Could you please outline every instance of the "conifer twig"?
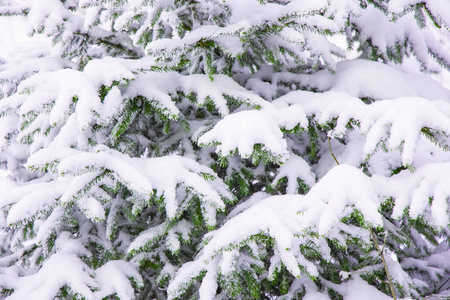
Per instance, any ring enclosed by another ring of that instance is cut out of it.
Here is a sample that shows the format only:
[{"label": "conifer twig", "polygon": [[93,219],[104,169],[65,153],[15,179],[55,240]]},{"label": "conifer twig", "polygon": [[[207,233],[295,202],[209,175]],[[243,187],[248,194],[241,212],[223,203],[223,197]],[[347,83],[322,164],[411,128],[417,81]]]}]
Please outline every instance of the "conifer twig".
[{"label": "conifer twig", "polygon": [[447,279],[447,280],[436,289],[435,288],[435,292],[439,292],[442,287],[448,282],[450,281],[450,278]]},{"label": "conifer twig", "polygon": [[[398,300],[395,293],[394,288],[389,272],[383,253],[384,251],[386,239],[386,235],[385,237],[383,247],[380,251],[380,249],[377,242],[376,237],[372,229],[373,228],[369,228],[371,236],[373,240],[375,247],[381,258],[383,263],[384,267],[388,280],[388,284],[390,288],[390,290],[394,300]],[[332,150],[331,145],[331,137],[328,137],[328,143],[330,151],[331,154],[335,161],[338,166],[340,164],[339,163]]]},{"label": "conifer twig", "polygon": [[377,251],[379,254],[382,260],[385,270],[388,280],[391,293],[394,299],[394,300],[398,300],[397,299],[392,282],[388,269],[383,253],[384,247],[383,245],[383,250],[380,249],[377,242],[376,237],[372,229],[373,228],[369,228],[375,246]]},{"label": "conifer twig", "polygon": [[380,281],[386,284],[387,285],[389,285],[389,283],[379,277],[373,273],[372,273],[368,271],[353,271],[355,272],[350,272],[348,273],[353,275],[354,274],[362,273],[366,273],[373,276],[379,280]]},{"label": "conifer twig", "polygon": [[434,294],[430,294],[432,295],[429,295],[424,298],[423,299],[423,300],[428,299],[434,298],[437,299],[435,298],[440,299],[448,299],[448,296],[442,296]]},{"label": "conifer twig", "polygon": [[328,144],[330,151],[331,154],[335,161],[338,166],[339,164],[339,163],[333,152],[331,147],[331,143],[330,140],[331,142],[331,137],[328,137]]}]

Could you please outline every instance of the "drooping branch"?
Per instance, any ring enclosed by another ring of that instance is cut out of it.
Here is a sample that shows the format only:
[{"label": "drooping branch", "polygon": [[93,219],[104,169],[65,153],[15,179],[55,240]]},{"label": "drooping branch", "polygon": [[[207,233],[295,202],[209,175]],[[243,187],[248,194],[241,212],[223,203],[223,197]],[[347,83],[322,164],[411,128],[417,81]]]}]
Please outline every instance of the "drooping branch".
[{"label": "drooping branch", "polygon": [[[372,239],[376,249],[380,256],[382,260],[384,267],[388,280],[388,284],[390,288],[390,290],[394,300],[398,300],[397,299],[394,288],[389,271],[385,260],[383,252],[384,252],[384,244],[382,249],[380,249],[376,239],[376,237],[372,229],[373,228],[369,228]],[[328,137],[328,144],[330,151],[331,154],[335,161],[337,165],[340,165],[332,150],[331,145],[331,139],[332,138]]]}]

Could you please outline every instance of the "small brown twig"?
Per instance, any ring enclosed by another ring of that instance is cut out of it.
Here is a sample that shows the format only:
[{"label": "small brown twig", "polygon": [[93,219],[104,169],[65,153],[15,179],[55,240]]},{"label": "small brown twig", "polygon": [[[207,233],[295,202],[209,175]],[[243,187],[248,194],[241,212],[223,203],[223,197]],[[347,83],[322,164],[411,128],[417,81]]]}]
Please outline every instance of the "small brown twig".
[{"label": "small brown twig", "polygon": [[337,165],[340,165],[332,150],[331,146],[331,142],[329,141],[331,141],[331,137],[328,137],[328,143],[330,151],[331,154],[335,161]]},{"label": "small brown twig", "polygon": [[[376,237],[372,229],[373,228],[369,228],[375,247],[381,258],[383,263],[388,280],[389,284],[388,284],[390,288],[392,296],[393,296],[394,300],[397,300],[396,294],[395,293],[393,284],[390,276],[386,262],[384,257],[383,250],[380,249],[377,242]],[[384,250],[384,245],[383,248]]]}]

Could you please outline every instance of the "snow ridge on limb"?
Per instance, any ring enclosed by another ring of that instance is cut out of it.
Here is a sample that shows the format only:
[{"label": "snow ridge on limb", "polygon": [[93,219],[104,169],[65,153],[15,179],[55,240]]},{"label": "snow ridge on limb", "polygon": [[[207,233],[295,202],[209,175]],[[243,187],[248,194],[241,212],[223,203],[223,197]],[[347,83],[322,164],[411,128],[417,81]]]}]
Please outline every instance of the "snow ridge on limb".
[{"label": "snow ridge on limb", "polygon": [[[197,99],[193,101],[199,108],[211,102],[221,115],[229,114],[228,105],[229,99],[252,106],[265,106],[264,101],[241,87],[228,77],[218,75],[213,83],[204,75],[183,76],[177,73],[159,73],[135,74],[142,66],[130,60],[106,58],[99,60],[90,60],[82,71],[67,69],[38,73],[23,81],[18,87],[19,93],[4,99],[0,108],[0,120],[9,123],[4,128],[3,145],[16,136],[19,142],[31,144],[31,152],[47,147],[52,143],[54,147],[78,146],[80,148],[86,148],[99,137],[112,131],[113,141],[118,139],[133,123],[139,113],[146,110],[147,105],[153,107],[151,113],[158,114],[160,119],[174,120],[179,118],[180,112],[174,99],[180,93],[184,93],[182,107],[190,103],[187,99],[192,93]],[[13,126],[21,130],[16,134]],[[145,98],[144,103],[139,102],[139,98]],[[143,61],[143,65],[148,65],[148,61]],[[173,86],[170,82],[178,83]]]},{"label": "snow ridge on limb", "polygon": [[322,93],[313,93],[301,91],[296,91],[288,94],[274,101],[274,105],[283,109],[284,118],[293,118],[299,119],[297,105],[302,105],[305,117],[313,116],[319,124],[325,124],[334,120],[335,124],[331,135],[344,138],[349,129],[349,124],[356,125],[366,136],[364,148],[364,155],[369,156],[376,151],[383,144],[389,150],[401,149],[402,155],[402,164],[407,165],[412,165],[417,142],[424,130],[431,128],[433,132],[444,134],[450,132],[450,124],[449,117],[450,107],[447,101],[432,101],[420,98],[399,98],[387,100],[379,100],[369,104],[365,104],[359,99],[343,93],[328,92]]},{"label": "snow ridge on limb", "polygon": [[[426,71],[439,70],[439,65],[450,68],[450,56],[441,40],[441,34],[445,34],[446,29],[448,33],[450,17],[448,13],[448,5],[445,1],[439,0],[437,1],[393,1],[386,3],[382,1],[372,2],[373,6],[366,4],[364,8],[346,5],[350,12],[348,16],[346,29],[347,41],[351,49],[357,41],[358,50],[362,51],[362,57],[375,61],[381,60],[385,62],[391,61],[402,63],[412,54]],[[445,30],[435,30],[435,28]]]},{"label": "snow ridge on limb", "polygon": [[[185,264],[175,275],[168,288],[169,299],[176,299],[206,271],[206,276],[199,287],[204,289],[203,284],[211,286],[210,277],[215,279],[221,289],[227,289],[227,274],[236,272],[236,268],[242,267],[242,262],[237,260],[244,258],[243,247],[254,241],[273,248],[275,256],[271,259],[274,263],[278,261],[294,276],[300,277],[302,273],[314,277],[320,275],[317,266],[300,251],[302,245],[313,243],[319,246],[315,250],[325,259],[331,259],[330,250],[322,239],[329,238],[346,248],[350,240],[356,239],[370,249],[370,241],[368,228],[381,228],[390,223],[377,209],[384,200],[393,196],[396,200],[393,217],[398,218],[403,214],[402,208],[407,206],[402,199],[409,199],[404,193],[404,185],[418,185],[425,171],[417,170],[417,174],[411,178],[403,173],[389,178],[376,175],[369,177],[356,168],[348,165],[339,165],[329,172],[305,195],[264,196],[262,200],[259,195],[257,201],[247,200],[254,204],[236,215],[232,213],[230,219],[219,229],[208,234],[205,238],[205,245],[197,258],[192,262]],[[445,184],[437,183],[435,190],[436,204],[430,205],[425,197],[412,196],[411,217],[415,218],[423,214],[428,221],[437,227],[448,223],[448,211],[441,208],[448,206],[440,200],[450,197],[448,190],[444,196],[442,188]],[[396,281],[403,285],[412,283],[410,275],[404,272],[396,261],[388,259],[388,263]],[[340,285],[326,284],[327,286],[345,294],[350,292],[345,288],[346,284]],[[252,248],[251,258],[257,260],[259,255],[267,255]],[[345,222],[350,218],[358,218],[359,225]],[[434,178],[443,178],[439,173]],[[308,234],[315,231],[320,235]],[[420,190],[424,184],[420,183]],[[437,205],[441,209],[438,213]],[[429,207],[423,212],[425,206]]]},{"label": "snow ridge on limb", "polygon": [[[336,122],[332,132],[333,136],[344,137],[349,129],[349,123],[358,126],[367,137],[364,146],[364,155],[369,156],[383,146],[390,150],[401,149],[402,155],[402,164],[411,166],[418,140],[425,130],[430,129],[434,132],[444,134],[450,132],[450,123],[449,119],[450,107],[447,101],[435,101],[419,98],[399,98],[387,100],[379,100],[367,105],[362,101],[347,94],[339,92],[316,93],[301,91],[295,91],[279,98],[273,102],[275,109],[268,107],[260,111],[244,111],[232,114],[220,121],[209,131],[198,137],[199,146],[216,146],[216,152],[224,158],[235,154],[235,148],[242,158],[251,158],[256,156],[258,151],[268,152],[269,161],[282,162],[288,157],[287,146],[280,127],[288,130],[299,126],[304,129],[308,127],[307,119],[312,117],[320,124]],[[255,147],[261,143],[261,150]],[[259,130],[264,127],[264,131]]]},{"label": "snow ridge on limb", "polygon": [[94,292],[95,299],[103,299],[110,295],[116,295],[121,299],[130,300],[135,298],[133,285],[132,287],[130,278],[135,282],[137,286],[142,288],[144,284],[143,279],[138,270],[137,266],[129,262],[122,260],[114,260],[106,263],[95,271],[95,279],[98,283],[99,287],[98,291]]},{"label": "snow ridge on limb", "polygon": [[120,260],[116,261],[111,261],[96,270],[92,270],[79,256],[91,256],[79,239],[75,239],[71,237],[69,232],[62,232],[55,242],[55,253],[43,263],[43,265],[37,273],[27,276],[19,276],[18,280],[11,281],[6,274],[1,274],[2,285],[15,290],[14,293],[6,298],[11,300],[28,298],[39,299],[51,299],[60,294],[60,290],[64,288],[69,288],[72,293],[90,299],[102,299],[106,296],[116,294],[122,299],[134,299],[134,289],[131,284],[131,279],[142,287],[142,277],[137,271],[136,266],[131,263]]},{"label": "snow ridge on limb", "polygon": [[297,180],[300,180],[309,187],[312,187],[316,181],[316,177],[310,168],[307,162],[302,158],[293,154],[290,154],[289,159],[285,163],[281,165],[276,176],[273,181],[273,185],[275,185],[281,180],[285,178],[288,180],[286,191],[287,194],[296,194],[300,187]]},{"label": "snow ridge on limb", "polygon": [[[147,51],[164,59],[177,57],[177,61],[167,61],[171,64],[185,65],[186,61],[190,62],[189,73],[205,72],[210,77],[218,73],[230,74],[231,68],[236,62],[243,65],[259,64],[263,62],[272,62],[278,65],[289,63],[292,59],[305,62],[309,58],[303,51],[307,49],[314,53],[316,64],[320,64],[319,59],[323,58],[329,65],[335,62],[328,52],[321,50],[331,48],[331,52],[342,55],[342,51],[336,47],[330,46],[326,38],[322,37],[323,33],[331,34],[340,30],[333,22],[319,13],[326,5],[326,1],[320,1],[303,3],[296,1],[281,3],[271,2],[262,4],[252,0],[244,4],[237,1],[228,1],[224,3],[217,1],[206,3],[200,2],[193,4],[178,2],[153,3],[148,6],[142,6],[132,3],[124,4],[122,14],[117,18],[115,29],[123,31],[130,31],[139,22],[140,27],[134,36],[134,43],[144,46]],[[188,26],[182,20],[189,13],[193,18],[193,24]],[[137,13],[143,18],[137,21],[131,17]],[[253,11],[251,16],[241,14],[249,9]]]},{"label": "snow ridge on limb", "polygon": [[23,80],[28,78],[34,74],[41,72],[53,71],[65,68],[77,68],[76,64],[68,60],[60,58],[41,57],[37,58],[33,57],[29,58],[27,57],[17,61],[11,61],[4,64],[0,65],[0,82],[1,84],[0,97],[7,97],[17,92],[17,87]]},{"label": "snow ridge on limb", "polygon": [[247,91],[227,76],[221,75],[217,75],[212,82],[207,76],[199,74],[193,75],[181,75],[175,72],[159,73],[147,73],[139,76],[131,83],[124,95],[124,99],[142,96],[146,98],[150,101],[155,100],[159,102],[163,109],[168,110],[168,114],[178,118],[179,111],[172,99],[179,93],[184,93],[186,96],[192,93],[197,96],[196,103],[199,106],[203,106],[210,102],[215,106],[221,116],[229,115],[229,111],[226,96],[230,97],[250,106],[261,106],[267,104],[256,95]]},{"label": "snow ridge on limb", "polygon": [[[92,134],[92,127],[95,123],[95,114],[102,114],[105,107],[109,112],[112,108],[109,101],[103,104],[98,92],[104,86],[109,87],[123,81],[131,80],[134,76],[129,67],[121,60],[109,58],[101,60],[94,60],[88,63],[84,71],[65,69],[49,72],[41,72],[32,76],[21,83],[18,88],[20,93],[27,95],[22,103],[17,103],[17,107],[20,117],[20,123],[16,125],[21,128],[20,132],[17,137],[20,141],[25,141],[32,145],[32,151],[36,151],[43,147],[48,147],[53,140],[64,140],[67,146],[77,145],[82,148],[87,147],[88,141],[84,135],[87,131]],[[65,135],[58,139],[59,134]],[[108,75],[104,77],[103,72]]]},{"label": "snow ridge on limb", "polygon": [[[228,116],[221,120],[209,131],[203,134],[198,140],[199,146],[217,145],[216,151],[220,156],[225,157],[233,155],[235,150],[244,158],[251,158],[255,161],[258,161],[259,152],[266,153],[267,157],[267,161],[282,162],[288,157],[287,144],[277,123],[275,118],[264,110],[258,111],[251,110],[238,112]],[[258,149],[257,145],[262,145],[261,149]]]},{"label": "snow ridge on limb", "polygon": [[[91,152],[75,151],[59,160],[56,169],[59,175],[73,177],[71,187],[65,192],[70,195],[76,195],[77,191],[84,187],[83,183],[89,183],[98,176],[107,172],[108,176],[128,187],[136,196],[148,199],[156,192],[155,196],[164,197],[165,208],[169,218],[173,218],[178,214],[177,207],[176,191],[179,184],[191,189],[196,193],[202,195],[206,202],[220,209],[224,208],[222,197],[231,199],[232,197],[223,183],[214,176],[214,172],[209,168],[184,157],[176,156],[149,158],[133,158],[114,150],[99,146]],[[51,163],[54,158],[50,150],[41,150],[29,158],[28,166],[38,169],[43,165]],[[71,197],[63,196],[64,203],[71,201]],[[212,179],[211,184],[205,178]]]},{"label": "snow ridge on limb", "polygon": [[[368,98],[374,100],[393,99],[403,97],[419,97],[431,100],[446,100],[450,99],[450,93],[448,89],[435,80],[422,74],[404,72],[400,67],[387,65],[379,62],[358,58],[350,60],[346,60],[338,62],[333,73],[326,70],[320,70],[311,74],[288,72],[276,72],[271,66],[265,66],[255,73],[247,76],[236,76],[237,80],[248,89],[271,101],[274,97],[279,98],[285,94],[293,90],[303,90],[315,92],[325,92],[330,91],[346,93],[354,97],[363,98]],[[283,94],[277,96],[276,89],[283,90],[282,87],[284,88]],[[271,97],[264,96],[272,93]],[[290,86],[296,87],[291,90]],[[364,76],[359,76],[359,74],[364,74]]]},{"label": "snow ridge on limb", "polygon": [[[168,241],[168,247],[174,252],[180,251],[178,239],[189,240],[190,226],[181,216],[188,207],[188,203],[178,203],[183,201],[183,194],[178,191],[180,186],[195,193],[201,201],[205,221],[211,226],[215,225],[216,210],[224,210],[224,198],[233,198],[227,188],[214,174],[212,170],[187,158],[172,156],[156,158],[133,158],[116,151],[100,147],[91,153],[77,150],[61,151],[51,169],[61,176],[58,180],[40,184],[42,188],[30,185],[12,191],[3,202],[5,206],[13,203],[8,216],[9,223],[15,222],[16,215],[30,222],[39,211],[49,209],[50,217],[34,228],[38,237],[27,242],[40,244],[52,243],[51,238],[56,227],[65,228],[61,218],[72,210],[71,203],[75,203],[87,218],[100,223],[105,219],[105,210],[113,213],[111,204],[117,202],[104,191],[106,186],[114,187],[118,181],[125,185],[139,198],[145,198],[148,206],[151,197],[160,197],[164,200],[162,205],[171,221],[162,224],[164,228],[162,235],[171,237]],[[133,277],[138,284],[142,285],[142,280],[134,265],[124,261],[115,262],[110,261],[95,271],[94,281],[88,284],[89,291],[75,285],[72,290],[72,284],[78,284],[64,274],[60,274],[61,280],[68,279],[53,289],[47,286],[42,287],[57,294],[66,284],[71,288],[71,292],[93,298],[116,293],[125,299],[132,299],[134,294],[133,289],[127,281],[113,287],[109,284],[109,280],[102,278],[108,275],[108,268],[119,267],[115,272],[120,278]],[[40,271],[31,277],[25,276],[22,281],[31,284],[43,276],[48,270],[59,257],[71,264],[79,264],[83,261],[76,255],[66,256],[52,253],[57,249],[50,246],[49,261],[45,261]],[[52,149],[43,149],[33,154],[30,158],[28,164],[30,168],[41,169],[51,163],[55,156],[50,155]],[[145,231],[129,244],[129,252],[133,255],[142,251],[151,240]],[[33,201],[33,206],[38,208],[24,216],[24,208],[29,212],[30,206],[26,196],[29,189],[33,189],[37,195],[30,195],[35,201],[38,194],[45,202],[53,201],[48,208],[39,202]],[[82,263],[79,272],[73,275],[81,277],[81,272],[88,272],[94,274],[90,267]],[[27,295],[33,291],[18,290],[17,297]],[[139,214],[142,210],[141,203],[137,200],[135,214]],[[108,228],[115,225],[108,222]],[[90,255],[86,248],[83,253]],[[57,189],[52,188],[52,184],[56,184]],[[10,197],[16,195],[17,201]],[[99,291],[91,293],[92,288]],[[49,191],[56,195],[53,198]],[[57,236],[65,236],[62,232]],[[160,233],[157,240],[161,239]],[[102,199],[101,203],[96,199]]]},{"label": "snow ridge on limb", "polygon": [[[27,0],[18,2],[12,1],[0,9],[0,15],[25,15],[29,34],[44,34],[52,39],[53,43],[59,45],[53,49],[56,55],[74,60],[82,64],[88,60],[88,57],[96,57],[103,56],[107,54],[116,56],[118,55],[136,58],[142,57],[142,51],[138,48],[133,46],[131,38],[126,35],[113,32],[112,27],[108,24],[113,17],[110,11],[116,6],[115,3],[108,3],[104,6],[101,2],[95,1],[89,3],[98,6],[93,8],[84,1],[62,2],[58,0],[47,0],[43,1]],[[101,44],[103,48],[100,50],[94,46]]]},{"label": "snow ridge on limb", "polygon": [[[407,174],[401,173],[392,177],[390,181],[392,183],[389,190],[396,198],[393,214],[394,218],[400,218],[406,209],[411,218],[415,219],[420,216],[425,218],[425,220],[431,224],[441,227],[446,227],[449,223],[449,204],[448,199],[450,195],[448,180],[448,163],[436,163],[428,164],[418,169],[412,174]],[[429,199],[432,199],[431,205]]]},{"label": "snow ridge on limb", "polygon": [[[239,267],[239,264],[232,262],[239,259],[238,251],[250,241],[263,244],[268,242],[274,250],[274,264],[278,259],[294,277],[300,277],[303,273],[308,276],[315,277],[319,276],[319,267],[301,252],[301,245],[316,244],[320,246],[313,250],[321,256],[330,258],[329,249],[321,239],[328,237],[345,246],[349,238],[368,240],[368,231],[351,224],[345,224],[341,221],[357,212],[363,215],[363,220],[364,227],[383,226],[382,215],[376,210],[380,202],[372,179],[353,167],[346,165],[341,165],[334,168],[314,186],[306,196],[296,195],[288,195],[268,197],[259,201],[239,214],[231,218],[219,229],[208,234],[205,238],[205,245],[196,260],[186,264],[177,272],[168,289],[169,299],[175,299],[180,296],[205,269],[208,277],[211,272],[216,272],[220,278]],[[226,288],[226,283],[218,281],[222,288]],[[253,253],[257,260],[258,255],[257,251]],[[309,234],[317,231],[319,235]]]}]

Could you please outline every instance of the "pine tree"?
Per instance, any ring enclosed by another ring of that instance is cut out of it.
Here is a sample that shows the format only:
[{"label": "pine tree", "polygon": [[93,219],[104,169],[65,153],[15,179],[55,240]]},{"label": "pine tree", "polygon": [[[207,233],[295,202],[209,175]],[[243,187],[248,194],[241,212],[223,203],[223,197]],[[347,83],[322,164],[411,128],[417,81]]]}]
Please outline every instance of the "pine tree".
[{"label": "pine tree", "polygon": [[[445,0],[271,0],[150,0],[23,0],[0,0],[2,18],[24,17],[30,34],[48,36],[54,46],[18,60],[0,60],[0,162],[10,175],[0,180],[0,288],[5,299],[108,299],[335,299],[444,298],[450,296],[449,177],[450,91],[430,77],[450,68],[448,37],[450,4]],[[359,54],[357,59],[347,59],[349,49]],[[341,41],[345,39],[348,49],[342,49]]]}]

